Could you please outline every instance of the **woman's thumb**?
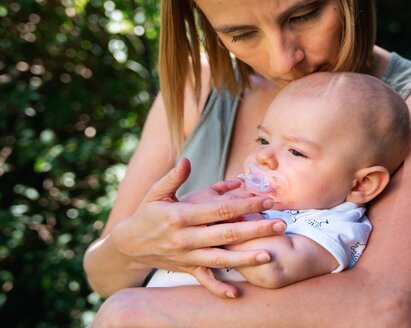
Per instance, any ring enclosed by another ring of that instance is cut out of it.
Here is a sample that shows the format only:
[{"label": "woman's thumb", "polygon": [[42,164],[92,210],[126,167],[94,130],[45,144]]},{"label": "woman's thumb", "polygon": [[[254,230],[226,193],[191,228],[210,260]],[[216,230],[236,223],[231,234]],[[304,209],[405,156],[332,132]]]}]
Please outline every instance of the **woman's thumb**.
[{"label": "woman's thumb", "polygon": [[179,187],[186,181],[190,174],[191,170],[191,166],[189,160],[186,158],[181,158],[181,159],[177,166],[171,170],[162,178],[156,183],[153,186],[149,191],[146,196],[145,201],[149,202],[153,201],[164,200],[176,200],[175,194]]}]

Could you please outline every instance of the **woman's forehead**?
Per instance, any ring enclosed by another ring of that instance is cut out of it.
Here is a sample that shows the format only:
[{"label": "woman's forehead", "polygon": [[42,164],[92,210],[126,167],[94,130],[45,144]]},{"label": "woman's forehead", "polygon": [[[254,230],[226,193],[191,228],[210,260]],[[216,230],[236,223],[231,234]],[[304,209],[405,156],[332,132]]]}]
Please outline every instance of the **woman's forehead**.
[{"label": "woman's forehead", "polygon": [[259,15],[263,14],[268,16],[286,15],[303,8],[308,5],[332,0],[257,0],[259,1],[251,0],[195,0],[198,6],[208,18],[212,24],[216,21],[225,20],[241,20],[245,18],[251,18],[255,15]]}]

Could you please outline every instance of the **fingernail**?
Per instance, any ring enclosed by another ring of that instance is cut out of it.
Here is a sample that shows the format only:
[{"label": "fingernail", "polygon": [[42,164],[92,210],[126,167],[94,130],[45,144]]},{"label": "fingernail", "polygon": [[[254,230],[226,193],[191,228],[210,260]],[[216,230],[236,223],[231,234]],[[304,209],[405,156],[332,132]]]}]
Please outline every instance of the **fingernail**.
[{"label": "fingernail", "polygon": [[233,293],[231,292],[226,292],[226,294],[225,294],[228,298],[233,299],[235,299],[235,297]]},{"label": "fingernail", "polygon": [[284,232],[286,230],[286,226],[285,224],[281,222],[278,222],[274,224],[272,228],[274,232]]},{"label": "fingernail", "polygon": [[274,205],[274,201],[271,199],[266,199],[263,203],[264,210],[265,209],[271,209]]},{"label": "fingernail", "polygon": [[265,253],[260,253],[262,254],[258,254],[256,257],[257,262],[262,263],[266,263],[270,261],[270,257],[269,255]]}]

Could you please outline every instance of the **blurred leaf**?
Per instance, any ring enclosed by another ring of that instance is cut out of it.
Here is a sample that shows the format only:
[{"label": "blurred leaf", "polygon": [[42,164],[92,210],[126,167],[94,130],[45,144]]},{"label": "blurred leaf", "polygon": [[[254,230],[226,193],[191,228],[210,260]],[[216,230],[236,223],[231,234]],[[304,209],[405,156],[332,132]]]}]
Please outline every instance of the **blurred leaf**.
[{"label": "blurred leaf", "polygon": [[[82,259],[85,249],[100,233],[111,207],[119,180],[123,177],[125,166],[136,146],[149,106],[158,88],[156,72],[157,41],[147,37],[146,30],[158,28],[159,3],[155,1],[52,0],[33,0],[13,1],[5,0],[0,5],[0,140],[0,320],[4,327],[83,327],[88,326],[102,300],[88,288],[82,267]],[[136,16],[140,27],[136,30]]]}]

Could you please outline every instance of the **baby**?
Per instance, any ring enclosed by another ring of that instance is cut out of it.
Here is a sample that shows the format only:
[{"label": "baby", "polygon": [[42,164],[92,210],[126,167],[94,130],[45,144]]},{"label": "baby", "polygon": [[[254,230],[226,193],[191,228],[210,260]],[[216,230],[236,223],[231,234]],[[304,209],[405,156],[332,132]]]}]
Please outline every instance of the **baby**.
[{"label": "baby", "polygon": [[[215,270],[215,274],[225,281],[246,280],[261,287],[278,288],[301,280],[331,272],[339,272],[354,265],[365,248],[372,227],[370,222],[364,214],[366,204],[380,194],[388,184],[391,174],[400,166],[408,152],[410,133],[409,112],[403,99],[379,80],[370,76],[354,73],[315,73],[291,83],[281,91],[269,107],[262,124],[258,126],[258,149],[247,157],[244,168],[242,191],[236,189],[230,192],[238,198],[254,194],[268,195],[276,202],[272,210],[247,216],[246,220],[282,218],[288,225],[285,235],[254,239],[238,244],[225,246],[231,250],[267,249],[271,254],[271,262],[262,265],[223,270]],[[188,274],[157,270],[147,287],[171,286],[199,283]],[[219,194],[211,199],[205,188],[185,196],[184,201],[215,201]],[[201,195],[208,195],[204,200]]]}]

